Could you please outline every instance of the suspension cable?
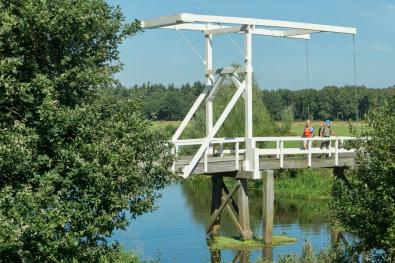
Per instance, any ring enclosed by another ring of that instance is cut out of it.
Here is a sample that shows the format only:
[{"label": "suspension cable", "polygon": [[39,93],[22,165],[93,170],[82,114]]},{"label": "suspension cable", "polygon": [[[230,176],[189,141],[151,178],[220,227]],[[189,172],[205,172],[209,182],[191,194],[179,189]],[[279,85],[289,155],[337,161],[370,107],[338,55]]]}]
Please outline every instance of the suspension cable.
[{"label": "suspension cable", "polygon": [[306,58],[306,89],[309,89],[309,50],[308,41],[306,38],[305,42]]},{"label": "suspension cable", "polygon": [[[243,57],[245,60],[246,58],[246,56],[244,52],[235,41],[230,35],[228,32],[225,33],[229,39],[236,48],[240,53]],[[218,22],[217,23],[223,31],[223,29],[224,29],[222,25],[222,23]]]},{"label": "suspension cable", "polygon": [[359,121],[358,97],[357,79],[357,75],[356,60],[356,54],[355,39],[355,35],[353,35],[353,58],[354,76],[354,82],[355,94],[355,98],[356,116],[356,121]]},{"label": "suspension cable", "polygon": [[177,28],[176,27],[176,31],[178,31],[179,32],[181,36],[184,40],[186,42],[196,55],[197,55],[204,65],[206,65],[206,61],[201,55],[195,47],[189,40],[182,31]]},{"label": "suspension cable", "polygon": [[244,52],[235,41],[230,35],[229,33],[226,33],[227,36],[230,40],[240,53],[243,57],[245,60],[246,58],[246,56]]}]

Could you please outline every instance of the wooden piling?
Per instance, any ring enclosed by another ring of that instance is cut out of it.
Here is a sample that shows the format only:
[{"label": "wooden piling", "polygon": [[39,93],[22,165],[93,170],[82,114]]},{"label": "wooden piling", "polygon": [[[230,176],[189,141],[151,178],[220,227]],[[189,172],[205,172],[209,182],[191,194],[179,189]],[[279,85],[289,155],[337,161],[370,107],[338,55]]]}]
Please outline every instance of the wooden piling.
[{"label": "wooden piling", "polygon": [[218,211],[221,205],[222,188],[223,182],[223,176],[221,175],[214,175],[211,177],[212,185],[212,199],[211,214],[218,214],[218,216],[216,217],[214,222],[210,229],[210,234],[213,236],[217,236],[219,235],[220,225],[220,215],[219,211]]},{"label": "wooden piling", "polygon": [[252,232],[250,227],[249,208],[248,190],[247,187],[247,179],[237,179],[237,182],[240,186],[238,190],[238,199],[239,219],[239,223],[243,231],[242,237],[244,240],[248,240],[252,239]]},{"label": "wooden piling", "polygon": [[262,204],[263,209],[262,213],[263,217],[263,237],[265,245],[270,245],[272,242],[273,230],[274,208],[274,174],[273,170],[267,170],[262,173],[263,177],[263,206]]},{"label": "wooden piling", "polygon": [[273,247],[271,246],[264,246],[262,252],[262,258],[264,261],[262,262],[273,262]]}]

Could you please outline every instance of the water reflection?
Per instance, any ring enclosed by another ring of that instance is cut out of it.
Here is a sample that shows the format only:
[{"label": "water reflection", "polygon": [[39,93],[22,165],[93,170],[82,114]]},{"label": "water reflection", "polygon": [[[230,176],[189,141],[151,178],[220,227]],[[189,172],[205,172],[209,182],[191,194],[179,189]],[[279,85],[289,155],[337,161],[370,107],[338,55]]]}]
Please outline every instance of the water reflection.
[{"label": "water reflection", "polygon": [[[286,226],[283,228],[286,232],[288,226],[298,225],[298,228],[306,232],[320,235],[323,225],[327,224],[327,219],[326,215],[328,210],[328,205],[324,202],[308,202],[297,200],[275,198],[274,221],[274,225]],[[198,224],[205,225],[208,219],[207,215],[210,210],[211,204],[211,180],[195,180],[181,185],[183,195],[188,205],[190,212],[194,219]],[[250,218],[251,230],[255,233],[262,233],[262,191],[249,190],[250,210]],[[228,236],[237,236],[238,234],[228,214],[224,211],[221,218],[221,235]],[[232,251],[233,254],[231,262],[250,262],[251,251]],[[263,247],[261,257],[266,262],[273,262],[273,247]],[[221,262],[221,250],[214,250],[210,252],[211,263]],[[281,234],[293,235],[293,233],[282,232]]]},{"label": "water reflection", "polygon": [[[275,199],[274,234],[279,235],[285,233],[298,239],[296,243],[272,248],[264,248],[253,251],[236,251],[232,250],[210,251],[207,244],[207,236],[205,232],[206,223],[210,215],[211,201],[211,186],[210,179],[187,184],[175,183],[164,189],[162,198],[158,200],[158,210],[141,216],[131,222],[130,226],[124,231],[117,231],[109,241],[117,240],[128,250],[137,251],[143,259],[147,259],[159,257],[161,262],[188,262],[192,263],[211,262],[255,262],[263,258],[269,262],[274,261],[282,254],[300,254],[305,240],[309,240],[316,251],[323,249],[330,244],[330,233],[325,215],[326,205],[318,202],[301,202],[297,200]],[[249,197],[250,201],[250,211],[251,229],[257,237],[262,235],[262,213],[261,209],[262,193],[250,191]],[[221,235],[230,236],[239,236],[228,214],[224,211],[221,224]]]},{"label": "water reflection", "polygon": [[[280,199],[275,197],[274,220],[274,224],[281,225],[288,225],[297,224],[305,230],[314,233],[319,234],[323,224],[327,223],[328,203],[320,201],[316,202],[308,201],[310,202],[288,199]],[[193,216],[195,221],[201,224],[205,225],[208,219],[207,214],[211,206],[211,184],[210,180],[196,180],[188,183],[183,183],[182,186],[183,195]],[[262,225],[262,191],[249,190],[250,212],[250,218],[251,230],[255,233],[261,229]],[[221,235],[238,235],[228,214],[224,211],[221,221]]]},{"label": "water reflection", "polygon": [[[230,262],[235,263],[237,262],[242,263],[246,263],[255,262],[255,260],[250,260],[251,256],[251,251],[247,250],[235,250],[234,253],[233,257]],[[262,262],[273,262],[273,248],[271,247],[264,247],[262,251]],[[219,263],[224,261],[221,261],[221,250],[210,250],[211,259],[211,263]]]}]

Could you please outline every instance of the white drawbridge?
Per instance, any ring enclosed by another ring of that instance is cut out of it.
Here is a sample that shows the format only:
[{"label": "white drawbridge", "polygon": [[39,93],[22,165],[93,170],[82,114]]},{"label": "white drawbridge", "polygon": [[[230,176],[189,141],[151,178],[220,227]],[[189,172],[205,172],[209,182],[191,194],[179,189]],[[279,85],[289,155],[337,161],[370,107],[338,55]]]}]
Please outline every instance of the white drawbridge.
[{"label": "white drawbridge", "polygon": [[[312,167],[312,153],[318,153],[334,154],[333,168],[339,165],[339,154],[351,152],[340,147],[340,142],[354,138],[346,137],[340,137],[326,138],[334,141],[335,146],[328,149],[312,148],[312,140],[324,140],[320,138],[311,139],[301,138],[263,137],[253,138],[252,83],[252,39],[254,35],[262,36],[279,37],[309,40],[312,34],[327,32],[356,35],[356,29],[351,27],[344,27],[307,23],[236,17],[214,16],[182,13],[172,16],[166,16],[142,21],[142,29],[149,29],[159,28],[164,29],[200,31],[204,33],[205,43],[205,55],[204,62],[205,66],[206,86],[196,100],[173,136],[171,142],[175,145],[176,153],[179,146],[196,144],[200,146],[196,153],[188,161],[182,169],[183,177],[187,178],[195,169],[204,156],[204,171],[207,172],[207,157],[213,154],[212,145],[216,143],[228,143],[232,141],[235,145],[234,155],[235,165],[231,169],[241,170],[251,173],[251,179],[261,178],[260,156],[271,155],[278,159],[280,168],[284,168],[284,155],[296,155],[300,154],[307,155],[306,167]],[[233,67],[213,68],[212,54],[213,36],[233,33],[244,35],[244,64],[240,67]],[[229,139],[215,137],[218,131],[241,96],[245,101],[245,137]],[[206,105],[206,136],[200,139],[179,140],[180,136],[203,101]],[[216,94],[225,78],[229,78],[237,88],[233,96],[214,124],[213,118],[213,105]],[[296,148],[284,149],[284,141],[309,140],[309,150],[303,150]],[[272,149],[260,149],[256,147],[256,141],[269,141],[276,142],[276,147]],[[245,149],[239,149],[239,142],[245,143]],[[240,77],[241,72],[244,76],[244,81]],[[242,166],[239,165],[239,160],[242,160]]]}]

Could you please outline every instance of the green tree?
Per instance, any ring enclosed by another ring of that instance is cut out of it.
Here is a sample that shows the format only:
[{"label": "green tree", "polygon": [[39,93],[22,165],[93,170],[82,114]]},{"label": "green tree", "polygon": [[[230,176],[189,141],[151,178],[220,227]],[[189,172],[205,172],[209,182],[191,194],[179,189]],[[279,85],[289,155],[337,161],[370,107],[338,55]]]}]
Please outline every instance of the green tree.
[{"label": "green tree", "polygon": [[357,251],[369,251],[372,258],[382,261],[391,262],[395,260],[395,150],[395,115],[394,108],[385,103],[384,106],[372,109],[367,116],[366,121],[359,138],[352,146],[358,148],[357,157],[357,164],[356,168],[347,172],[344,180],[338,180],[334,185],[333,192],[334,196],[332,208],[335,217],[345,229],[345,230],[355,234],[358,238],[353,248]]},{"label": "green tree", "polygon": [[94,262],[110,260],[117,257],[119,248],[116,244],[108,244],[106,239],[116,229],[123,229],[128,223],[127,209],[132,218],[153,209],[158,189],[162,188],[170,179],[168,171],[171,157],[163,138],[141,114],[139,102],[127,100],[102,99],[97,92],[103,88],[115,87],[117,82],[112,75],[121,69],[117,47],[124,38],[137,32],[140,27],[139,22],[125,23],[121,10],[109,6],[104,0],[63,0],[39,1],[0,0],[0,202],[0,262]]},{"label": "green tree", "polygon": [[294,110],[292,106],[289,106],[282,110],[281,115],[281,121],[279,127],[279,131],[281,134],[285,134],[290,131],[294,120]]},{"label": "green tree", "polygon": [[[276,133],[276,127],[262,101],[262,93],[255,85],[253,88],[253,136],[259,136],[270,135]],[[216,137],[243,137],[245,134],[245,111],[243,98],[240,98],[219,130]],[[213,103],[213,111],[214,123],[215,123],[232,97],[237,88],[232,83],[225,83],[217,93]],[[205,136],[206,130],[205,119],[206,121],[205,110],[205,105],[199,109],[191,126],[185,131],[185,135],[189,138],[201,138]]]}]

